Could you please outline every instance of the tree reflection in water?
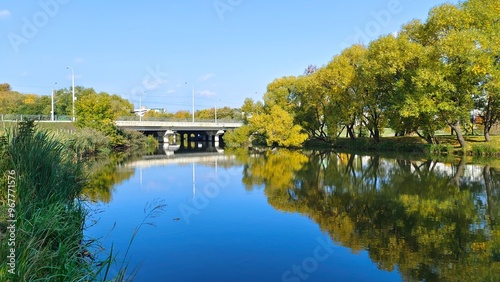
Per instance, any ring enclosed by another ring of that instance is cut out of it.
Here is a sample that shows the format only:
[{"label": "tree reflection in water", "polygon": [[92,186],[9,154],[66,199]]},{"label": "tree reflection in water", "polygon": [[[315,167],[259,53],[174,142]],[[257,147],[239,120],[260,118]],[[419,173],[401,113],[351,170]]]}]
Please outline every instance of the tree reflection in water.
[{"label": "tree reflection in water", "polygon": [[135,172],[134,168],[127,168],[119,166],[125,162],[130,157],[122,154],[112,154],[107,158],[87,162],[86,172],[89,176],[86,185],[82,192],[84,198],[93,202],[110,203],[113,192],[115,186],[132,177]]},{"label": "tree reflection in water", "polygon": [[500,176],[497,169],[488,166],[482,167],[466,164],[464,158],[451,165],[428,160],[387,159],[377,156],[363,156],[339,153],[311,152],[306,154],[284,150],[255,155],[237,154],[244,167],[243,181],[248,189],[263,185],[269,203],[277,209],[290,212],[298,212],[311,218],[338,243],[350,248],[355,252],[367,250],[371,258],[381,269],[392,270],[397,267],[405,281],[500,281],[500,233],[497,224],[500,213]]}]

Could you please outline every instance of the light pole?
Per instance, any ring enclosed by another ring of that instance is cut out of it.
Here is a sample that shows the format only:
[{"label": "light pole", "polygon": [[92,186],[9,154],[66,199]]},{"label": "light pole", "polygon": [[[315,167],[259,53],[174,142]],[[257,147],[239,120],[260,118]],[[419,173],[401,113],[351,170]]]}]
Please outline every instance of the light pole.
[{"label": "light pole", "polygon": [[143,115],[142,110],[142,93],[144,92],[141,92],[140,95],[140,100],[139,113],[140,121],[142,121],[142,113]]},{"label": "light pole", "polygon": [[[192,89],[192,122],[194,123],[195,120],[194,115],[195,115],[194,110],[194,96],[195,92],[194,88],[194,84],[191,83]],[[185,82],[186,85],[189,83]]]},{"label": "light pole", "polygon": [[51,101],[51,121],[54,121],[54,88],[56,84],[57,86],[57,82],[55,82],[52,88]]},{"label": "light pole", "polygon": [[216,101],[215,106],[215,123],[217,123],[217,101],[220,102],[221,100],[220,99]]},{"label": "light pole", "polygon": [[67,67],[67,69],[71,69],[72,75],[72,120],[74,123],[76,119],[75,116],[75,95],[74,76],[74,71],[72,67]]}]

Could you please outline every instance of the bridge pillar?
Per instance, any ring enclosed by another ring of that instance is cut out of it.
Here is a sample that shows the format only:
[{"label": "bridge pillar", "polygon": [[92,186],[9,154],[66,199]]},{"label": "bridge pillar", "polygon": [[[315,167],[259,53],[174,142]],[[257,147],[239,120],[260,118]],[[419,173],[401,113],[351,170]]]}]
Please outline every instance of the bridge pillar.
[{"label": "bridge pillar", "polygon": [[163,138],[163,142],[166,143],[170,144],[170,137],[172,137],[172,140],[173,144],[176,144],[176,132],[172,130],[167,130],[164,135]]},{"label": "bridge pillar", "polygon": [[206,131],[207,141],[209,142],[213,142],[214,140],[214,139],[216,132],[214,131]]},{"label": "bridge pillar", "polygon": [[164,139],[165,131],[156,131],[158,132],[154,132],[153,136],[156,138],[159,143],[163,143],[164,141]]},{"label": "bridge pillar", "polygon": [[215,142],[219,142],[221,137],[225,132],[226,131],[220,130],[215,134],[214,141]]}]

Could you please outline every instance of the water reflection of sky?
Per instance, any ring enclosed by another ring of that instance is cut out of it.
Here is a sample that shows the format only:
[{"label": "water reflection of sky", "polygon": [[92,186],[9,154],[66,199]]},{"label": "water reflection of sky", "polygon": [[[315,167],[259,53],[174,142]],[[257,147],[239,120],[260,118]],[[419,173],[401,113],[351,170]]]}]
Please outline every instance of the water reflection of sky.
[{"label": "water reflection of sky", "polygon": [[[353,253],[351,249],[333,244],[328,235],[323,233],[315,222],[303,215],[275,210],[268,202],[262,187],[247,191],[241,181],[243,167],[226,168],[195,164],[196,199],[200,200],[196,207],[193,203],[193,168],[191,164],[174,165],[137,168],[133,177],[115,187],[112,201],[104,207],[103,212],[95,216],[100,218],[98,224],[87,231],[86,235],[90,237],[104,237],[103,243],[107,249],[113,244],[120,257],[124,254],[134,231],[144,218],[146,204],[161,198],[168,205],[160,217],[147,220],[157,226],[143,225],[137,234],[130,250],[130,269],[141,263],[135,281],[401,281],[398,271],[388,272],[379,270],[364,251]],[[204,189],[214,189],[214,183],[218,183],[219,191],[207,190],[213,198],[203,201]],[[115,222],[117,226],[110,232]]]}]

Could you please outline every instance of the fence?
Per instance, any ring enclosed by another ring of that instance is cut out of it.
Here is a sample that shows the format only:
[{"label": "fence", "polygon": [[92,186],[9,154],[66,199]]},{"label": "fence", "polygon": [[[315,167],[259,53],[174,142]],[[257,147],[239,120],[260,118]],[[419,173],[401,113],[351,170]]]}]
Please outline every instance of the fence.
[{"label": "fence", "polygon": [[[27,120],[46,121],[51,121],[51,116],[49,115],[32,115],[12,114],[0,114],[1,118],[1,121],[16,121]],[[54,121],[60,121],[58,122],[65,121],[71,121],[71,116],[61,115],[55,115],[54,117]]]},{"label": "fence", "polygon": [[[120,117],[116,120],[121,121],[155,121],[176,122],[190,122],[193,120],[190,118],[185,119],[177,118],[166,118],[146,117],[142,117],[142,120],[140,117],[136,116],[123,116],[125,117]],[[243,122],[243,120],[239,119],[230,119],[225,118],[221,119],[217,119],[217,123],[236,123]],[[215,120],[213,119],[201,119],[195,118],[196,123],[197,122],[215,122]]]}]

